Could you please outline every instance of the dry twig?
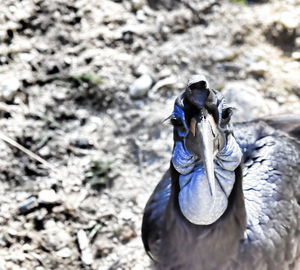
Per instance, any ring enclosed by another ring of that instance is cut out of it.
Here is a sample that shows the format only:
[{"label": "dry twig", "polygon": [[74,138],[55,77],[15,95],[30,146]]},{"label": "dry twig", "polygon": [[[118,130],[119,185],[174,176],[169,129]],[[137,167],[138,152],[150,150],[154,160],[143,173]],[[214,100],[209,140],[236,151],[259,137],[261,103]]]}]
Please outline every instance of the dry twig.
[{"label": "dry twig", "polygon": [[55,167],[44,159],[39,156],[28,149],[27,149],[20,144],[4,134],[0,132],[0,139],[1,139],[12,146],[18,149],[27,155],[34,160],[35,160],[42,164],[46,167],[57,173],[57,171]]}]

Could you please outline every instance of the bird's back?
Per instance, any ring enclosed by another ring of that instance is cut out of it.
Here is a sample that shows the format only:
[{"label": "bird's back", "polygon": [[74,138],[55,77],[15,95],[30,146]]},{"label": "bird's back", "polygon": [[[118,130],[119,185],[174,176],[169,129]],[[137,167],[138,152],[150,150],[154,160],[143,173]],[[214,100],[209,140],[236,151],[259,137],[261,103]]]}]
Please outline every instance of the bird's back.
[{"label": "bird's back", "polygon": [[244,239],[241,242],[239,254],[237,261],[238,269],[264,269],[268,270],[279,269],[297,269],[296,263],[300,255],[300,132],[300,116],[288,116],[269,117],[248,123],[235,125],[234,131],[237,141],[240,145],[243,152],[244,161],[243,164],[243,189],[247,218],[247,228],[244,235]]}]

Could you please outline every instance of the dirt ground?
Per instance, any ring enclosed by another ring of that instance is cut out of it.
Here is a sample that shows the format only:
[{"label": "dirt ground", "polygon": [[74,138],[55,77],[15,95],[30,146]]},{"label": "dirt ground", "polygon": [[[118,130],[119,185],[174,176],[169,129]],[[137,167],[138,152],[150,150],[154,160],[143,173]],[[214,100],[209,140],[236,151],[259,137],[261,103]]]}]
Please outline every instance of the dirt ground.
[{"label": "dirt ground", "polygon": [[[152,9],[145,0],[50,0],[2,0],[0,15],[0,219],[0,270],[14,269],[60,269],[137,270],[150,269],[150,261],[144,252],[140,236],[140,231],[143,209],[148,197],[168,166],[172,145],[172,128],[162,121],[171,113],[174,99],[184,88],[189,75],[203,72],[209,78],[211,86],[222,91],[227,98],[236,108],[236,120],[248,120],[262,115],[300,112],[300,0],[267,1],[262,3],[238,3],[231,1],[203,0],[183,1],[171,10],[162,8]],[[32,152],[24,154],[19,145]],[[31,153],[37,154],[42,160],[37,160]]]}]

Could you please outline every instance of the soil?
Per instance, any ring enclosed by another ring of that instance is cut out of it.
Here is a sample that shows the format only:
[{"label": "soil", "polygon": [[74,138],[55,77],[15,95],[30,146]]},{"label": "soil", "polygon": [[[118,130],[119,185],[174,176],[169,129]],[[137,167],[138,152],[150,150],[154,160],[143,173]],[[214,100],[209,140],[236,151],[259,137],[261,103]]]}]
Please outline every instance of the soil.
[{"label": "soil", "polygon": [[[155,10],[144,0],[76,0],[72,1],[54,0],[3,0],[0,13],[0,221],[0,269],[60,269],[137,270],[150,269],[151,263],[142,246],[140,229],[144,206],[154,187],[168,167],[172,146],[172,129],[164,120],[171,114],[174,98],[183,90],[190,75],[204,72],[213,87],[222,91],[237,108],[236,120],[246,120],[267,114],[300,113],[300,0],[291,0],[238,3],[234,1],[182,1],[167,8],[160,5]],[[19,145],[30,151],[24,154]],[[42,164],[32,153],[42,158]],[[251,111],[243,112],[249,107]]]}]

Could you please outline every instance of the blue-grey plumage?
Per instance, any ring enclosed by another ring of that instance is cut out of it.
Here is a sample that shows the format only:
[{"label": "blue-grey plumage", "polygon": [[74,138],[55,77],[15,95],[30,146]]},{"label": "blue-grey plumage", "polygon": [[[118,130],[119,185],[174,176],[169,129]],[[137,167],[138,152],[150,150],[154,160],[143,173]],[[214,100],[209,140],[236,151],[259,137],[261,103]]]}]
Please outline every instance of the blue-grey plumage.
[{"label": "blue-grey plumage", "polygon": [[[194,76],[192,82],[188,85],[186,91],[177,98],[171,120],[174,127],[174,146],[170,167],[146,204],[142,227],[142,237],[146,251],[152,258],[157,269],[170,270],[270,270],[300,269],[300,116],[278,116],[262,118],[251,122],[230,125],[231,108],[227,107],[222,95],[218,92],[209,88],[206,82],[198,82]],[[209,175],[209,170],[213,170],[213,176]]]}]

